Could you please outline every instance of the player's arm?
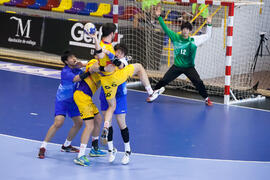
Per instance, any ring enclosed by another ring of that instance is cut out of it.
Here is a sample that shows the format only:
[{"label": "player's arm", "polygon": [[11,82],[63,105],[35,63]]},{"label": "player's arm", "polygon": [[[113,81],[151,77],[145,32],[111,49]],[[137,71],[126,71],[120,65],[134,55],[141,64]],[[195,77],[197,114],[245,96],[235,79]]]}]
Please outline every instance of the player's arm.
[{"label": "player's arm", "polygon": [[158,18],[158,20],[161,26],[164,31],[169,37],[172,41],[176,40],[176,39],[179,35],[175,32],[168,28],[167,26],[160,15],[161,15],[161,7],[159,6],[157,6],[155,11],[156,15]]},{"label": "player's arm", "polygon": [[98,65],[98,61],[96,60],[92,60],[87,63],[88,64],[82,63],[82,65],[86,67],[86,71],[80,74],[74,76],[72,81],[74,82],[78,82],[83,80],[89,76],[90,76],[91,73],[97,72],[100,66]]},{"label": "player's arm", "polygon": [[100,66],[97,60],[95,59],[91,59],[93,60],[89,61],[86,67],[86,72],[87,72],[91,73],[89,74],[102,71],[105,72],[113,72],[115,69],[114,65],[110,64],[104,67],[105,66]]},{"label": "player's arm", "polygon": [[99,59],[100,59],[104,58],[105,54],[103,51],[102,46],[101,48],[100,43],[97,37],[97,33],[96,33],[93,35],[90,34],[90,35],[94,40],[95,44],[96,54],[98,58]]},{"label": "player's arm", "polygon": [[124,58],[118,59],[116,56],[114,60],[113,59],[113,64],[119,68],[120,69],[121,69],[128,65],[127,57],[122,57]]},{"label": "player's arm", "polygon": [[209,39],[210,39],[212,32],[212,26],[211,21],[212,23],[212,19],[213,18],[209,17],[207,19],[207,25],[206,34],[198,36],[193,36],[195,45],[198,46],[199,46],[204,43]]}]

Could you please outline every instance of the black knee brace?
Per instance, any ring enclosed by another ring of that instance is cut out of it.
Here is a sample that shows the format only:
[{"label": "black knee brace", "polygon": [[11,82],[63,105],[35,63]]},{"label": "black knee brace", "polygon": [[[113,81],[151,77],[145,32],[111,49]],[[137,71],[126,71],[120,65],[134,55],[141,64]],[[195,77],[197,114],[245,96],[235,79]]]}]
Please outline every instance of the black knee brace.
[{"label": "black knee brace", "polygon": [[113,130],[112,126],[110,126],[108,132],[108,141],[112,141],[113,139]]},{"label": "black knee brace", "polygon": [[129,131],[127,127],[125,129],[121,130],[121,134],[124,142],[126,143],[129,142]]}]

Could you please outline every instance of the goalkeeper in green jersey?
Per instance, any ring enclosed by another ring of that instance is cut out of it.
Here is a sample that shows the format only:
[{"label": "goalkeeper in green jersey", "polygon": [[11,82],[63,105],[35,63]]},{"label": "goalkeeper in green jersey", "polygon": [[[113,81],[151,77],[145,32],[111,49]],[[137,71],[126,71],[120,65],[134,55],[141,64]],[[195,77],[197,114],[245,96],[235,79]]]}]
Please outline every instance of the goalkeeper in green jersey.
[{"label": "goalkeeper in green jersey", "polygon": [[[203,35],[190,37],[189,34],[192,30],[192,25],[188,22],[183,23],[181,26],[182,34],[179,34],[169,29],[164,22],[161,16],[160,17],[161,12],[161,8],[157,7],[155,11],[159,22],[162,28],[171,40],[174,46],[174,63],[166,73],[162,79],[156,84],[154,93],[152,93],[156,95],[152,97],[155,97],[164,92],[165,88],[164,87],[183,73],[187,76],[199,92],[200,95],[204,98],[207,105],[211,106],[212,104],[209,98],[206,90],[204,84],[195,68],[194,62],[196,54],[197,47],[207,41],[211,36],[212,27],[211,24],[211,17],[207,18],[207,27],[206,34]],[[152,102],[155,99],[153,98]]]}]

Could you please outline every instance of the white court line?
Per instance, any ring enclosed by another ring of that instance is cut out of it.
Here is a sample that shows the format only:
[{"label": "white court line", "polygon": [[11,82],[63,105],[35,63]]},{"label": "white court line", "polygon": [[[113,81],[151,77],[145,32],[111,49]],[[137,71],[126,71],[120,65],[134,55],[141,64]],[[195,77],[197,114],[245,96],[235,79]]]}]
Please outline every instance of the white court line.
[{"label": "white court line", "polygon": [[60,77],[55,77],[47,75],[39,74],[32,74],[28,72],[20,72],[7,69],[0,69],[1,70],[12,72],[24,74],[37,76],[42,77],[50,78],[55,79],[60,79]]},{"label": "white court line", "polygon": [[[199,158],[181,157],[173,156],[159,155],[155,155],[139,153],[133,153],[133,152],[131,153],[140,156],[156,157],[161,158],[181,159],[199,160],[206,161],[210,161],[227,162],[245,163],[268,164],[270,164],[270,161],[249,161],[237,160],[233,160],[215,159]],[[43,142],[41,141],[35,140],[24,138],[8,135],[4,134],[0,134],[0,136],[2,136],[10,138],[18,139],[20,140],[32,142],[41,144]],[[62,146],[62,144],[53,143],[49,142],[48,144],[49,144],[57,146]],[[87,148],[88,150],[91,148]],[[122,152],[118,151],[121,153],[124,153]]]},{"label": "white court line", "polygon": [[[218,104],[226,107],[230,107],[231,106],[241,108],[255,110],[259,111],[270,112],[270,110],[267,110],[255,108],[243,106],[240,106],[236,104],[230,105],[226,105],[222,103],[214,102],[212,103],[214,104]],[[189,100],[191,101],[202,102],[204,103],[204,100],[201,100],[189,98],[176,96],[164,94],[160,95],[162,96],[173,97],[175,98]],[[53,77],[45,75],[33,74],[26,72],[19,72],[10,70],[2,69],[0,68],[2,70],[4,70],[14,72],[25,74],[35,75],[38,76],[50,78],[56,79],[60,79],[60,77]],[[146,92],[141,90],[128,89],[128,90],[133,91],[139,92],[141,93],[145,93],[146,95]],[[16,63],[11,63],[14,64],[18,64]],[[46,69],[50,69],[48,68],[43,68]],[[28,65],[26,66],[30,66],[32,65]],[[31,66],[34,67],[36,66]]]}]

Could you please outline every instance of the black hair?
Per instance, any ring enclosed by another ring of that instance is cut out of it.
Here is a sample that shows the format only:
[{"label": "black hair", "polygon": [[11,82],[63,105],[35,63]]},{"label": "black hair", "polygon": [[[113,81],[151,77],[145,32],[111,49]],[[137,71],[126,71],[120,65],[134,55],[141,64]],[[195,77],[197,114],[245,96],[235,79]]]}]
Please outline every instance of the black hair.
[{"label": "black hair", "polygon": [[102,28],[102,37],[106,37],[107,36],[113,32],[113,34],[116,30],[116,25],[113,23],[107,23],[103,25]]},{"label": "black hair", "polygon": [[125,57],[128,53],[128,49],[127,46],[123,43],[118,43],[120,44],[116,44],[114,47],[114,49],[115,51],[120,50],[124,53]]},{"label": "black hair", "polygon": [[188,30],[192,31],[192,27],[191,23],[187,22],[183,22],[181,26],[181,30],[183,30],[185,28],[190,29]]},{"label": "black hair", "polygon": [[70,50],[66,50],[66,52],[65,50],[61,57],[61,61],[66,65],[67,65],[65,61],[69,60],[68,59],[68,57],[72,56],[73,54]]}]

